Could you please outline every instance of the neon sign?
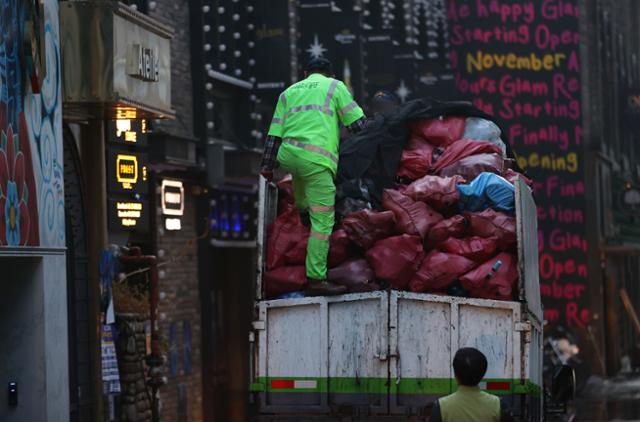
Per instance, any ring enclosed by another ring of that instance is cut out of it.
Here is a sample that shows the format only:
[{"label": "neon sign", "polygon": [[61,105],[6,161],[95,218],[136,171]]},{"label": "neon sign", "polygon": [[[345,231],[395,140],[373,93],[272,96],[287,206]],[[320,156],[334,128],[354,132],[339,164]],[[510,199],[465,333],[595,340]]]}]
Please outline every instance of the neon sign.
[{"label": "neon sign", "polygon": [[134,184],[138,182],[138,160],[136,156],[123,154],[118,154],[116,158],[116,176],[117,182],[121,184],[124,189],[132,189]]},{"label": "neon sign", "polygon": [[162,211],[164,215],[181,216],[184,214],[184,189],[183,182],[172,180],[162,180],[161,193]]}]

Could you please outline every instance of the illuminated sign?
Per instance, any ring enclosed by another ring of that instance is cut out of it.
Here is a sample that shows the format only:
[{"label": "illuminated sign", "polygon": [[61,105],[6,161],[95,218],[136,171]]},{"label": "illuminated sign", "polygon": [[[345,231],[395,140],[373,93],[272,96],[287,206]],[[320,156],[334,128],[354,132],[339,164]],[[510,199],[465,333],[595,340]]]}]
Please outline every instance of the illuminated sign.
[{"label": "illuminated sign", "polygon": [[184,189],[182,181],[167,180],[163,180],[161,187],[161,202],[163,215],[182,216],[184,212]]},{"label": "illuminated sign", "polygon": [[250,184],[249,186],[233,187],[218,189],[214,189],[211,194],[209,213],[209,225],[212,241],[237,242],[255,241],[257,232],[258,204],[258,198],[256,186]]},{"label": "illuminated sign", "polygon": [[146,120],[134,120],[136,117],[123,113],[123,115],[116,120],[109,121],[106,126],[106,139],[108,142],[134,146],[147,146],[147,124]]},{"label": "illuminated sign", "polygon": [[179,218],[166,218],[165,221],[165,229],[171,231],[176,231],[181,230],[181,219]]},{"label": "illuminated sign", "polygon": [[118,154],[116,160],[116,176],[118,183],[120,183],[124,189],[132,189],[133,184],[137,183],[138,177],[138,162],[136,156],[122,154]]},{"label": "illuminated sign", "polygon": [[108,181],[109,191],[118,194],[126,194],[128,195],[135,194],[148,195],[148,178],[147,155],[137,153],[113,150],[110,150],[108,157]]},{"label": "illuminated sign", "polygon": [[109,216],[109,225],[111,229],[120,229],[142,231],[148,231],[148,201],[136,201],[115,199],[111,199],[109,202],[109,208],[108,212]]}]

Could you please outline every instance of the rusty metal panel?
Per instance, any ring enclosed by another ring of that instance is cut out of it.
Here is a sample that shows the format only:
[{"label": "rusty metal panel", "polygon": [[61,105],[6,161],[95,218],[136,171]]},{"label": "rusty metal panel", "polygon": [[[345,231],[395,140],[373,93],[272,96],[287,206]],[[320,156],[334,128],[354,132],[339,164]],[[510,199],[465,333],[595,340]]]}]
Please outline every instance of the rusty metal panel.
[{"label": "rusty metal panel", "polygon": [[261,300],[263,297],[263,288],[262,281],[265,269],[267,237],[267,227],[275,220],[277,212],[277,189],[275,185],[269,182],[264,178],[260,176],[258,184],[258,213],[257,236],[256,240],[257,244],[257,256],[256,295],[256,300]]},{"label": "rusty metal panel", "polygon": [[519,176],[516,183],[516,210],[518,249],[519,283],[520,300],[524,300],[529,310],[539,322],[543,321],[543,315],[540,291],[539,274],[539,264],[537,210],[531,191]]},{"label": "rusty metal panel", "polygon": [[267,413],[328,413],[332,405],[369,408],[372,413],[386,412],[387,391],[369,393],[385,383],[388,378],[388,364],[386,360],[388,325],[388,292],[373,292],[340,296],[263,301],[259,303],[258,319],[253,325],[258,334],[258,360],[253,378],[263,386],[260,395],[260,411]]},{"label": "rusty metal panel", "polygon": [[[458,308],[458,320],[453,322],[457,327],[458,348],[467,347],[473,347],[483,352],[487,356],[488,366],[485,378],[492,379],[509,379],[520,378],[520,371],[521,345],[515,338],[516,334],[515,325],[517,321],[514,307],[490,308],[482,306],[461,304]],[[511,302],[504,302],[508,304],[518,305]]]},{"label": "rusty metal panel", "polygon": [[431,405],[436,398],[443,395],[434,390],[434,385],[444,387],[447,392],[451,391],[452,369],[451,365],[452,357],[451,338],[455,328],[452,324],[452,308],[451,301],[431,295],[397,292],[391,292],[390,307],[390,380],[396,387],[390,397],[392,414],[406,414],[415,413],[410,409],[423,408]]},{"label": "rusty metal panel", "polygon": [[[328,387],[330,406],[344,406],[368,408],[366,413],[384,413],[387,409],[387,394],[369,393],[380,386],[381,380],[387,381],[388,375],[388,364],[385,358],[388,350],[388,328],[386,315],[388,311],[388,296],[385,291],[372,294],[366,294],[357,300],[333,301],[329,302],[328,349],[329,382]],[[353,380],[348,389],[343,388],[344,380]],[[369,388],[368,383],[374,384]]]}]

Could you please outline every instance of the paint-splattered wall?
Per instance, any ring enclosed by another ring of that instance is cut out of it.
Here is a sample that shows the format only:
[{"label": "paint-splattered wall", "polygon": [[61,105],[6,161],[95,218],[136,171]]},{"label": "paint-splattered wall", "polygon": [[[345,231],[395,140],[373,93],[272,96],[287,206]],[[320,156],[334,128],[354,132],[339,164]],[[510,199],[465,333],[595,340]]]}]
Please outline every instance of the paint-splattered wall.
[{"label": "paint-splattered wall", "polygon": [[46,0],[44,6],[44,35],[39,41],[44,45],[46,61],[46,76],[42,82],[39,93],[35,93],[31,80],[31,68],[23,44],[25,37],[25,22],[34,19],[34,10],[30,6],[31,2],[23,0],[3,0],[0,16],[0,246],[64,247],[64,208],[62,156],[62,119],[58,9],[58,1]]}]

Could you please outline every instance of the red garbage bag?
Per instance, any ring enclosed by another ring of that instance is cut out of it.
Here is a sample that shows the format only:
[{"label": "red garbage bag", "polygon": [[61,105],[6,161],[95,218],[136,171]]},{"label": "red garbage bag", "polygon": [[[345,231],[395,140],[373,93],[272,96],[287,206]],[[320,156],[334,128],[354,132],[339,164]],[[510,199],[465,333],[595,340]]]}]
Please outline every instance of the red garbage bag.
[{"label": "red garbage bag", "polygon": [[497,237],[498,241],[498,248],[501,250],[507,250],[513,247],[517,243],[516,227],[516,218],[492,209],[488,209],[481,212],[475,213],[464,213],[469,221],[469,234],[485,238]]},{"label": "red garbage bag", "polygon": [[413,135],[422,137],[434,146],[446,146],[462,138],[465,128],[465,118],[452,116],[433,119],[415,121],[410,123],[410,127]]},{"label": "red garbage bag", "polygon": [[400,232],[412,235],[417,235],[424,239],[432,227],[443,219],[443,216],[432,209],[425,203],[414,200],[397,191],[388,189],[383,192],[383,207],[393,212],[396,218],[396,227]]},{"label": "red garbage bag", "polygon": [[343,263],[351,257],[351,242],[345,230],[343,229],[338,229],[331,234],[330,241],[330,246],[328,258],[328,267],[331,268],[335,267]]},{"label": "red garbage bag", "polygon": [[460,277],[460,281],[463,287],[468,290],[472,297],[487,299],[504,300],[512,300],[518,277],[517,264],[517,257],[508,253],[501,253],[473,270]]},{"label": "red garbage bag", "polygon": [[533,185],[533,181],[520,173],[517,172],[512,169],[508,169],[504,171],[503,177],[511,183],[515,185],[516,180],[519,176],[523,179],[524,183],[530,187],[534,186]]},{"label": "red garbage bag", "polygon": [[268,298],[291,292],[304,290],[307,281],[306,274],[306,270],[304,266],[285,266],[266,272],[263,279],[265,286],[265,292]]},{"label": "red garbage bag", "polygon": [[351,214],[342,221],[342,225],[350,240],[364,249],[369,249],[375,242],[391,235],[395,229],[395,217],[394,213],[390,211],[378,212],[372,210],[366,209]]},{"label": "red garbage bag", "polygon": [[438,251],[431,251],[424,259],[421,264],[419,269],[409,283],[409,287],[412,292],[443,292],[461,275],[471,270],[476,264],[471,260],[455,254],[445,253]]},{"label": "red garbage bag", "polygon": [[468,181],[473,181],[481,172],[489,172],[501,175],[503,171],[503,159],[500,154],[490,153],[488,154],[484,153],[466,157],[440,170],[438,174],[441,176],[446,177],[457,175],[461,176]]},{"label": "red garbage bag", "polygon": [[451,237],[438,245],[438,248],[442,251],[448,253],[454,253],[478,263],[484,262],[496,254],[498,245],[498,238],[495,237],[485,238],[474,236],[473,237],[463,238],[460,239]]},{"label": "red garbage bag", "polygon": [[403,234],[378,241],[373,247],[366,252],[366,256],[367,260],[373,269],[375,274],[378,279],[388,281],[394,289],[404,290],[416,272],[424,256],[424,253],[421,240],[418,236],[412,236]]},{"label": "red garbage bag", "polygon": [[306,254],[308,243],[308,236],[306,236],[299,240],[290,250],[286,252],[285,257],[285,264],[292,266],[301,265],[305,265],[306,258]]},{"label": "red garbage bag", "polygon": [[444,177],[428,175],[412,183],[406,190],[404,194],[417,201],[425,202],[438,211],[445,212],[457,204],[459,197],[459,193],[456,186],[466,182],[461,176]]},{"label": "red garbage bag", "polygon": [[[351,256],[350,241],[345,231],[340,229],[333,232],[330,238],[330,246],[328,258],[328,267],[332,268],[339,265],[345,261]],[[303,237],[305,238],[299,240],[285,255],[285,265],[305,265],[308,242],[308,236]]]},{"label": "red garbage bag", "polygon": [[432,151],[426,149],[416,150],[409,149],[403,151],[401,157],[398,169],[397,176],[411,180],[415,180],[427,174],[432,164]]},{"label": "red garbage bag", "polygon": [[278,193],[278,215],[282,214],[290,209],[295,207],[295,202],[292,185],[292,174],[287,174],[277,183]]},{"label": "red garbage bag", "polygon": [[420,150],[424,149],[430,151],[434,151],[434,146],[427,141],[422,137],[411,133],[409,137],[409,141],[405,147],[405,149],[412,150]]},{"label": "red garbage bag", "polygon": [[466,233],[468,222],[464,216],[460,215],[456,215],[448,219],[441,221],[432,227],[429,232],[428,239],[430,245],[433,246],[437,245],[451,237],[454,238],[461,237]]},{"label": "red garbage bag", "polygon": [[375,274],[365,259],[354,260],[348,261],[328,271],[328,280],[347,287],[349,292],[366,292],[380,290],[380,286],[375,281]]},{"label": "red garbage bag", "polygon": [[455,142],[448,146],[433,164],[430,170],[432,173],[436,173],[440,170],[453,164],[469,156],[480,154],[502,154],[501,149],[496,145],[487,141],[480,141],[463,139]]},{"label": "red garbage bag", "polygon": [[300,241],[309,235],[309,229],[302,225],[297,209],[292,208],[277,217],[270,227],[267,242],[266,266],[268,270],[284,265],[286,261],[285,254],[298,245]]}]

